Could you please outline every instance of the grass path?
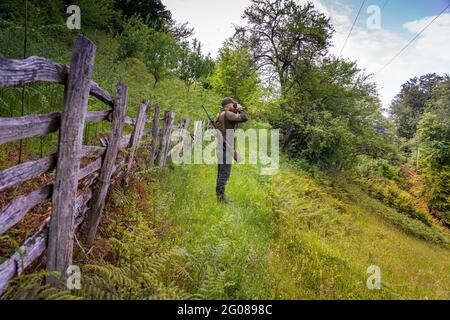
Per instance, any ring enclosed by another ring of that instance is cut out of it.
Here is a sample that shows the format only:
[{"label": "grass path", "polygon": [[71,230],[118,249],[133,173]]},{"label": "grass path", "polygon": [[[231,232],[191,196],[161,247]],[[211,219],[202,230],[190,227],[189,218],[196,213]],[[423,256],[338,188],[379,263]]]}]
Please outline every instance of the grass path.
[{"label": "grass path", "polygon": [[167,218],[171,219],[176,227],[176,236],[173,241],[175,245],[186,248],[190,261],[194,267],[194,278],[198,284],[208,276],[216,277],[222,275],[227,280],[224,284],[224,290],[211,298],[251,299],[272,298],[273,294],[268,275],[267,254],[271,242],[272,232],[271,227],[270,204],[267,200],[264,184],[254,172],[255,168],[248,168],[253,174],[241,168],[233,168],[232,177],[226,191],[234,204],[228,205],[217,205],[215,197],[215,180],[216,168],[212,166],[186,166],[176,168],[175,172],[168,175],[166,182],[167,189],[171,191],[175,198],[169,211]]}]

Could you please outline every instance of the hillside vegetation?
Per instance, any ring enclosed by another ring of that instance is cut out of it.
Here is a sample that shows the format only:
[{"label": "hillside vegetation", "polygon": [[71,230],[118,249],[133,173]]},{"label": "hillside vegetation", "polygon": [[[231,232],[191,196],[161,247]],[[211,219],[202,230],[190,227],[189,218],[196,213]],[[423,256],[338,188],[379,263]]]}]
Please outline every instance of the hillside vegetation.
[{"label": "hillside vegetation", "polygon": [[[258,20],[269,14],[266,1],[253,1],[247,13],[248,30],[239,27],[234,38],[227,41],[216,60],[203,53],[199,42],[193,39],[190,28],[173,20],[160,1],[153,1],[157,12],[147,21],[138,13],[149,8],[134,8],[121,1],[103,0],[96,3],[77,1],[83,10],[90,12],[82,31],[97,45],[93,79],[112,93],[119,79],[129,87],[128,115],[135,118],[140,101],[150,99],[150,114],[156,105],[192,120],[207,120],[200,106],[205,105],[210,114],[216,114],[223,96],[232,96],[242,102],[251,118],[244,128],[278,128],[283,134],[280,144],[283,150],[279,172],[273,176],[260,176],[258,165],[234,165],[227,190],[231,205],[217,204],[215,192],[216,165],[171,165],[163,171],[148,167],[145,147],[139,151],[128,188],[114,184],[110,190],[98,237],[91,249],[75,244],[74,263],[82,268],[82,289],[70,291],[43,286],[43,263],[36,264],[22,276],[15,279],[3,298],[83,299],[450,299],[449,166],[449,78],[432,75],[407,82],[394,102],[388,119],[382,113],[376,87],[355,63],[327,55],[333,26],[311,5],[297,6],[294,1],[279,0],[285,7],[286,25],[276,25],[277,41],[287,46],[266,70],[266,61],[255,61],[261,47],[267,49],[267,39],[257,39],[258,32],[268,27]],[[27,55],[41,55],[62,63],[69,63],[75,33],[63,27],[63,14],[51,14],[66,6],[65,1],[30,1],[30,30]],[[63,86],[37,84],[21,87],[0,89],[0,117],[47,113],[62,110]],[[5,1],[0,6],[0,26],[1,56],[22,59],[23,18],[18,1]],[[56,134],[2,145],[0,151],[0,169],[57,152],[57,138]],[[0,263],[9,257],[26,237],[33,233],[50,211],[49,202],[27,215],[24,221],[0,236]],[[110,124],[87,124],[83,144],[97,145]],[[11,198],[45,183],[45,177],[0,195],[1,207]],[[369,266],[379,266],[381,273],[381,290],[369,290],[367,285]],[[303,34],[309,39],[305,52],[296,52],[294,43],[286,43],[295,34]],[[104,110],[104,105],[90,97],[89,111]],[[155,55],[160,48],[165,55]]]}]

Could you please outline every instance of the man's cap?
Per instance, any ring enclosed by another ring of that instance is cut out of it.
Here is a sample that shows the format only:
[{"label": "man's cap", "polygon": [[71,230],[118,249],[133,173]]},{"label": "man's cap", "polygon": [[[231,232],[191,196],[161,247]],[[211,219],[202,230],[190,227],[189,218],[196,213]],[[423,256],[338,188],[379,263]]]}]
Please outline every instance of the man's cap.
[{"label": "man's cap", "polygon": [[229,104],[232,104],[237,103],[232,99],[233,98],[227,97],[223,99],[222,102],[222,106]]}]

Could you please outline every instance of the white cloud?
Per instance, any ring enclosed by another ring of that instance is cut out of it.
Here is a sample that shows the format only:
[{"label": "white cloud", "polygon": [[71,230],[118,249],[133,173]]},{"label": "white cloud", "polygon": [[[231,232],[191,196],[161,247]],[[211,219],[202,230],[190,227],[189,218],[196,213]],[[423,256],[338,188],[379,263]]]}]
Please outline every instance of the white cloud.
[{"label": "white cloud", "polygon": [[[395,60],[381,72],[377,73],[381,67],[390,61],[425,25],[435,17],[429,17],[405,23],[404,28],[411,33],[406,38],[404,34],[399,34],[383,28],[379,30],[369,30],[364,22],[369,16],[363,10],[347,44],[343,53],[344,57],[357,61],[359,67],[364,68],[366,72],[375,74],[374,79],[378,85],[383,106],[387,108],[392,99],[400,90],[402,84],[412,77],[419,76],[429,72],[444,73],[450,73],[450,14],[443,15],[430,26],[424,33]],[[338,56],[356,14],[356,10],[352,10],[347,6],[335,1],[334,5],[328,6],[324,12],[329,15],[336,30],[333,40],[334,46],[330,51]]]},{"label": "white cloud", "polygon": [[[450,13],[444,14],[436,20],[434,22],[429,29],[425,30],[418,42],[415,48],[424,58],[435,59],[437,58],[446,62],[450,61]],[[433,17],[429,17],[419,20],[412,21],[404,24],[404,28],[413,33],[419,32],[435,18]]]},{"label": "white cloud", "polygon": [[250,0],[229,0],[225,1],[213,0],[164,0],[163,2],[172,13],[173,18],[179,22],[188,22],[189,26],[194,28],[195,36],[202,42],[204,51],[212,53],[213,58],[217,56],[218,50],[222,47],[224,40],[234,34],[234,29],[233,25],[241,25],[242,21],[241,17],[246,7],[250,4]]}]

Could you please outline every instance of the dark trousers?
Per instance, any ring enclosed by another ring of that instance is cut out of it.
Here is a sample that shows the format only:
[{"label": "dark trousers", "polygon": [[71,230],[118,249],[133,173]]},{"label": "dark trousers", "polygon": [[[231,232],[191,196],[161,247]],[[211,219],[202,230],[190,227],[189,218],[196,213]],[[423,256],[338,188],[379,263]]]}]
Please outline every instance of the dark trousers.
[{"label": "dark trousers", "polygon": [[[218,170],[216,188],[216,193],[219,199],[224,199],[225,195],[225,188],[227,183],[230,176],[232,165],[232,159],[230,151],[226,146],[225,142],[223,145],[222,152],[219,150],[217,150],[218,162]],[[228,151],[228,160],[226,156]],[[219,161],[221,157],[223,161]]]}]

